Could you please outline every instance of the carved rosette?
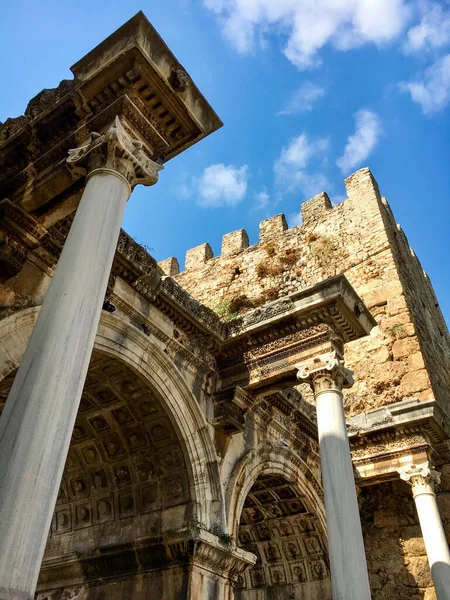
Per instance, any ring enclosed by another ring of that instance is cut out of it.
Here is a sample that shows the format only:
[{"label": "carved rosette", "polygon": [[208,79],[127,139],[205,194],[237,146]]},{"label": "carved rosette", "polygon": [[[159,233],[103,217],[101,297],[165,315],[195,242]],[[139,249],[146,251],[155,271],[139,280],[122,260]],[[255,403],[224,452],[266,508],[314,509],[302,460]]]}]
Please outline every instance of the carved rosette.
[{"label": "carved rosette", "polygon": [[407,482],[411,485],[414,498],[415,497],[424,494],[435,494],[435,485],[440,483],[440,473],[427,463],[421,464],[411,464],[398,470],[401,479]]},{"label": "carved rosette", "polygon": [[353,372],[344,367],[344,362],[337,354],[335,350],[332,353],[318,356],[312,360],[302,364],[296,365],[298,369],[297,378],[301,383],[308,383],[316,396],[321,392],[334,391],[342,392],[342,389],[352,387],[354,382],[353,377]]},{"label": "carved rosette", "polygon": [[104,134],[92,133],[90,141],[85,145],[75,149],[69,150],[69,155],[67,159],[67,165],[71,171],[77,174],[90,176],[96,171],[112,171],[119,175],[128,182],[131,188],[138,184],[149,186],[155,184],[158,179],[158,173],[163,167],[151,159],[143,142],[134,138],[126,131],[117,115],[115,121]]}]

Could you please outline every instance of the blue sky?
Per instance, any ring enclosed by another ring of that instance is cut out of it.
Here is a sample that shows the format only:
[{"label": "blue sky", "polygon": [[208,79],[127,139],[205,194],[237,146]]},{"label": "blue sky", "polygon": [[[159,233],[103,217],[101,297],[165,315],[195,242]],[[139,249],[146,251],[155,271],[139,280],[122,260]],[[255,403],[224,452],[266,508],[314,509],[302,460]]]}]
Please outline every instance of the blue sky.
[{"label": "blue sky", "polygon": [[242,227],[248,230],[251,244],[258,240],[258,221],[283,211],[291,225],[297,224],[301,201],[325,190],[335,202],[345,197],[343,178],[363,166],[369,166],[433,283],[446,319],[450,322],[450,289],[448,259],[450,252],[450,178],[448,164],[450,152],[450,3],[416,0],[172,0],[162,2],[101,0],[69,2],[18,0],[0,8],[0,67],[1,71],[0,120],[23,113],[29,99],[44,88],[55,87],[61,79],[71,77],[69,67],[134,14],[142,9],[225,123],[222,129],[167,164],[156,187],[136,189],[127,207],[124,228],[140,242],[150,247],[158,260],[175,255],[183,268],[185,250],[207,241],[218,255],[223,234]]}]

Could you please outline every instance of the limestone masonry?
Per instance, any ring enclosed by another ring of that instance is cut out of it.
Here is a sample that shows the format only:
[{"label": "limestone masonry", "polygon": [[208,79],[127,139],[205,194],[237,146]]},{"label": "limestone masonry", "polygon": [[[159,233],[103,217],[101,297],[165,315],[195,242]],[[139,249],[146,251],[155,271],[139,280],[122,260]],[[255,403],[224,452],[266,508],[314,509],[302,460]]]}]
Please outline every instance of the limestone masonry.
[{"label": "limestone masonry", "polygon": [[302,225],[288,229],[284,214],[261,222],[259,242],[251,246],[244,229],[224,235],[221,254],[215,258],[207,242],[187,252],[183,273],[174,257],[159,263],[120,227],[124,207],[136,185],[155,186],[164,163],[223,126],[219,118],[144,15],[139,13],[71,67],[74,77],[31,98],[24,115],[0,122],[0,600],[450,600],[450,337],[430,282],[367,167],[346,179],[347,199],[334,207],[324,191],[302,205]]},{"label": "limestone masonry", "polygon": [[159,263],[161,267],[197,299],[227,318],[244,313],[251,309],[339,274],[344,273],[378,323],[369,337],[349,343],[346,349],[346,365],[355,371],[355,385],[346,394],[346,415],[350,416],[409,398],[429,399],[434,398],[445,408],[450,407],[450,377],[449,334],[431,284],[400,226],[396,223],[386,199],[381,196],[376,182],[368,169],[362,169],[345,180],[348,199],[333,207],[324,192],[301,205],[303,222],[300,226],[288,229],[284,215],[277,215],[260,223],[260,242],[249,247],[248,236],[243,229],[223,236],[221,256],[214,257],[208,243],[187,251],[184,272],[178,273],[176,258]]}]

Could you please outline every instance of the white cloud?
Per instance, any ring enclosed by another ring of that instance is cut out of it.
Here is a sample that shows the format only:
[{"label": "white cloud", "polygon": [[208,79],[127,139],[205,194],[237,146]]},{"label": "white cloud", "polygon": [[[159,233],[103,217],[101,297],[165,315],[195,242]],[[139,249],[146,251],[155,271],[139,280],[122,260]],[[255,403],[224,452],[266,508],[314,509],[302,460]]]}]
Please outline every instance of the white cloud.
[{"label": "white cloud", "polygon": [[399,85],[402,90],[410,93],[412,100],[420,105],[424,114],[431,114],[439,111],[450,103],[450,53],[439,59],[425,71],[421,80],[409,82],[401,82]]},{"label": "white cloud", "polygon": [[255,194],[254,198],[255,202],[252,209],[254,211],[262,211],[266,209],[267,209],[270,204],[270,196],[266,190],[265,189]]},{"label": "white cloud", "polygon": [[203,0],[205,6],[215,13],[219,20],[224,35],[239,52],[246,53],[255,50],[262,32],[272,28],[276,34],[280,33],[288,39],[283,52],[293,64],[302,69],[309,68],[320,62],[318,53],[323,46],[330,44],[337,49],[344,50],[361,46],[366,43],[384,44],[396,38],[406,26],[410,13],[405,0]]},{"label": "white cloud", "polygon": [[356,124],[355,133],[348,137],[343,155],[335,162],[344,174],[345,173],[357,166],[368,157],[377,144],[382,133],[382,130],[379,118],[375,112],[367,109],[361,109],[355,115],[355,120]]},{"label": "white cloud", "polygon": [[409,54],[423,51],[424,50],[436,48],[442,48],[450,42],[450,10],[445,11],[441,4],[426,1],[420,2],[419,6],[421,14],[421,22],[409,29],[406,40],[403,46],[405,53]]},{"label": "white cloud", "polygon": [[274,166],[275,182],[278,187],[288,192],[299,190],[307,197],[313,196],[322,191],[328,186],[328,179],[320,172],[311,172],[311,161],[316,158],[321,165],[326,161],[326,153],[329,143],[327,138],[318,138],[314,140],[309,139],[305,133],[303,133],[292,139],[287,146],[283,147],[279,158],[275,161]]},{"label": "white cloud", "polygon": [[205,168],[201,176],[194,179],[194,183],[198,196],[196,202],[202,206],[214,207],[229,206],[234,206],[243,200],[247,192],[248,166],[237,167],[233,165],[225,165],[221,163],[211,165]]},{"label": "white cloud", "polygon": [[306,81],[300,86],[288,100],[285,106],[277,115],[291,115],[312,110],[317,100],[318,100],[325,94],[325,89],[315,84],[310,81]]}]

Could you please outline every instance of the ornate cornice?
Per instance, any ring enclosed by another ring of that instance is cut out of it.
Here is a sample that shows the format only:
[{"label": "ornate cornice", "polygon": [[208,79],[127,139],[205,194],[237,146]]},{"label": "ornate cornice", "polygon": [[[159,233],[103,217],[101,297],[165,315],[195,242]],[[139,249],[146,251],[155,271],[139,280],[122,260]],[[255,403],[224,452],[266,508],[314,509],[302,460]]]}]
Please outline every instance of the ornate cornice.
[{"label": "ornate cornice", "polygon": [[344,361],[334,350],[332,353],[319,356],[305,363],[297,365],[298,371],[297,378],[302,383],[308,383],[312,388],[316,396],[320,393],[330,391],[335,391],[342,392],[343,389],[352,387],[354,382],[353,377],[353,372],[344,367]]},{"label": "ornate cornice", "polygon": [[68,150],[87,143],[92,132],[103,132],[116,117],[124,118],[133,130],[139,133],[131,137],[143,140],[151,156],[169,159],[219,128],[222,124],[198,89],[143,14],[139,13],[90,52],[73,66],[74,79],[62,81],[56,88],[43,90],[31,100],[23,116],[0,122],[0,197],[8,197],[15,203],[19,203],[28,212],[39,210],[40,217],[53,208],[55,202],[63,203],[65,193],[77,187],[64,165]]},{"label": "ornate cornice", "polygon": [[147,185],[154,185],[158,179],[158,173],[163,167],[150,158],[150,153],[142,141],[131,136],[126,129],[117,115],[109,128],[102,134],[93,132],[88,143],[78,148],[70,150],[67,160],[68,166],[75,174],[91,176],[97,172],[112,172],[118,174],[125,179],[131,188],[138,184]]},{"label": "ornate cornice", "polygon": [[220,392],[216,392],[213,398],[214,404],[214,412],[213,425],[218,429],[226,432],[230,434],[238,433],[244,429],[245,419],[245,415],[255,406],[255,400],[252,395],[246,392],[241,387],[236,387]]},{"label": "ornate cornice", "polygon": [[95,582],[103,579],[167,569],[176,566],[180,567],[193,565],[220,575],[233,581],[250,565],[254,564],[256,559],[254,555],[235,546],[222,543],[218,537],[196,526],[195,531],[189,530],[163,534],[154,537],[98,549],[94,551],[67,555],[54,559],[44,559],[40,575],[47,586],[51,581],[54,585],[65,586],[68,580],[72,583]]},{"label": "ornate cornice", "polygon": [[421,464],[411,464],[397,470],[401,479],[407,482],[411,485],[414,498],[415,497],[424,494],[429,494],[434,495],[435,491],[435,485],[440,484],[440,473],[428,462]]},{"label": "ornate cornice", "polygon": [[1,270],[0,281],[5,281],[19,272],[26,260],[27,256],[29,250],[36,248],[47,233],[46,229],[39,224],[35,219],[16,206],[7,199],[0,201],[0,262]]}]

